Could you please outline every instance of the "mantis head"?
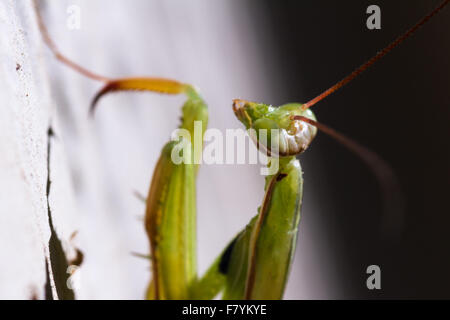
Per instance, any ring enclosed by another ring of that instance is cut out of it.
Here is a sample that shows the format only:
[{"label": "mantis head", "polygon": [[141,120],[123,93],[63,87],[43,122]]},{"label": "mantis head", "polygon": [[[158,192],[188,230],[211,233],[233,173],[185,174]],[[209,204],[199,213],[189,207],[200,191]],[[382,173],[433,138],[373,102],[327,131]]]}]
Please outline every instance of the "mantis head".
[{"label": "mantis head", "polygon": [[304,121],[293,118],[298,116],[310,119],[315,121],[316,119],[313,113],[310,109],[304,109],[302,104],[298,103],[291,103],[283,105],[279,107],[237,99],[233,100],[233,109],[237,117],[245,126],[247,130],[253,129],[253,137],[259,149],[267,151],[268,155],[277,153],[281,156],[294,156],[301,153],[307,149],[317,132],[316,127]]}]

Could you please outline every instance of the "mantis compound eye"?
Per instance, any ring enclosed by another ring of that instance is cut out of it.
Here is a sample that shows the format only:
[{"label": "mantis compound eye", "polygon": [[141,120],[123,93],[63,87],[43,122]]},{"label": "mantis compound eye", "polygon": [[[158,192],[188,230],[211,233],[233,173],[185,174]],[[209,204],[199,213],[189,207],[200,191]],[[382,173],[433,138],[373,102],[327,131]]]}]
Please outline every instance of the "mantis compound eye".
[{"label": "mantis compound eye", "polygon": [[314,138],[317,132],[317,128],[308,123],[302,121],[296,120],[292,120],[289,125],[287,129],[283,128],[280,130],[279,141],[279,152],[281,156],[290,156],[299,154],[303,152],[307,149]]},{"label": "mantis compound eye", "polygon": [[317,132],[317,128],[309,123],[295,118],[295,116],[301,116],[315,121],[315,116],[309,109],[305,110],[302,108],[302,104],[296,103],[286,104],[279,107],[236,99],[233,104],[233,109],[238,119],[245,125],[256,144],[259,149],[271,156],[293,156],[301,153],[307,149]]}]

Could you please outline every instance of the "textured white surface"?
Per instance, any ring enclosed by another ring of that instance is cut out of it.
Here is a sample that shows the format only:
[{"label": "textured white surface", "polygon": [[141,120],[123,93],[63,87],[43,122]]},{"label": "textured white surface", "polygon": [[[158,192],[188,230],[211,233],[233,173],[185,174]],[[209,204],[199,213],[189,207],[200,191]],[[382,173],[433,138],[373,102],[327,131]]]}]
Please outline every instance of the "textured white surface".
[{"label": "textured white surface", "polygon": [[1,258],[0,269],[0,298],[43,298],[46,278],[45,262],[48,257],[48,241],[50,234],[48,220],[46,190],[47,174],[47,130],[50,117],[51,103],[49,97],[49,84],[42,63],[40,36],[35,28],[34,13],[25,1],[1,1],[0,6],[0,126],[1,130],[0,139],[0,244],[0,254]]},{"label": "textured white surface", "polygon": [[[46,201],[47,130],[50,120],[56,135],[52,142],[51,167],[52,187],[49,198],[55,229],[69,255],[75,246],[83,250],[85,261],[76,274],[76,296],[82,299],[142,299],[150,275],[148,261],[131,256],[131,252],[148,253],[148,245],[142,222],[144,206],[133,194],[134,189],[146,195],[154,166],[161,148],[177,125],[183,98],[133,93],[106,96],[100,103],[95,119],[88,119],[87,112],[90,101],[101,85],[83,77],[55,61],[40,40],[31,5],[28,1],[5,0],[0,2],[0,173],[0,298],[30,298],[33,293],[42,299],[49,232]],[[122,0],[46,1],[42,9],[45,22],[62,52],[81,65],[106,76],[152,75],[178,79],[199,86],[210,108],[210,127],[221,129],[241,127],[231,111],[231,99],[240,98],[270,101],[276,86],[276,78],[265,61],[270,55],[270,47],[262,55],[252,25],[248,24],[249,8],[239,1],[133,1],[133,6]],[[222,248],[254,216],[263,196],[263,181],[258,166],[209,165],[201,167],[198,180],[198,231],[199,267],[201,273]],[[308,297],[311,287],[320,288],[325,280],[314,276],[318,270],[302,244],[302,263],[294,265],[286,298]],[[66,25],[69,5],[78,5],[81,10],[81,30],[69,30]],[[314,248],[311,232],[308,240],[300,233],[302,243]],[[69,239],[76,230],[76,238]],[[16,71],[16,62],[22,67]]]}]

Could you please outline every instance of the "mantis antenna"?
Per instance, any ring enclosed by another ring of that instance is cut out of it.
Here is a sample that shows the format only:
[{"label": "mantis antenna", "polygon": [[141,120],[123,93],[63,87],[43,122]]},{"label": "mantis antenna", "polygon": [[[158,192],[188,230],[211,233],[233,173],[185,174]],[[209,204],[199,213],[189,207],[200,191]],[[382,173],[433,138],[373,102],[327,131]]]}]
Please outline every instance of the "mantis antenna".
[{"label": "mantis antenna", "polygon": [[[363,160],[373,173],[379,182],[382,191],[384,207],[384,211],[387,217],[397,216],[396,224],[401,223],[400,214],[403,210],[404,204],[400,184],[392,168],[377,154],[335,130],[325,125],[318,122],[302,116],[293,116],[291,120],[299,120],[310,124],[314,126],[337,141]],[[382,50],[343,79],[303,105],[301,109],[306,110],[346,85],[408,38],[440,11],[450,2],[450,0],[444,0],[436,8],[403,34],[397,38]]]},{"label": "mantis antenna", "polygon": [[311,124],[323,132],[336,140],[360,158],[371,170],[375,177],[379,182],[382,194],[383,204],[383,212],[385,213],[385,217],[391,219],[395,217],[395,221],[384,221],[385,226],[389,223],[399,226],[402,222],[401,216],[403,211],[404,204],[401,186],[396,175],[390,165],[376,153],[328,126],[303,116],[292,116],[291,120],[299,120]]},{"label": "mantis antenna", "polygon": [[303,104],[302,109],[305,110],[311,107],[331,94],[335,92],[347,84],[375,63],[408,38],[427,22],[435,15],[443,9],[450,1],[450,0],[445,0],[431,12],[423,18],[416,24],[407,31],[392,42],[382,50],[365,63],[359,67],[350,74],[340,81],[316,97],[307,102],[308,103]]},{"label": "mantis antenna", "polygon": [[38,25],[44,40],[44,41],[52,52],[56,58],[58,60],[67,66],[84,75],[89,78],[94,80],[108,83],[111,79],[94,73],[83,67],[77,64],[66,57],[62,54],[60,52],[50,36],[41,16],[38,5],[37,0],[33,0],[33,3],[36,14]]}]

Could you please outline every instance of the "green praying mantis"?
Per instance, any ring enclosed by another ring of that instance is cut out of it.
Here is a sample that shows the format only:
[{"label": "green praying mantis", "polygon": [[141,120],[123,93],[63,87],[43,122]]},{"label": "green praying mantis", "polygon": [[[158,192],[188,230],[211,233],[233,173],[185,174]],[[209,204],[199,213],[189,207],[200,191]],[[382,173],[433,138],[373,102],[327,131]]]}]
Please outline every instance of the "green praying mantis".
[{"label": "green praying mantis", "polygon": [[[296,157],[307,149],[319,130],[333,137],[361,157],[379,178],[388,170],[388,166],[374,153],[332,129],[318,122],[310,107],[345,85],[407,38],[448,4],[450,0],[445,0],[427,16],[371,59],[335,85],[307,103],[290,103],[278,107],[239,99],[233,101],[233,110],[238,120],[249,130],[254,130],[252,137],[260,151],[266,153],[271,161],[279,161],[278,171],[266,177],[264,198],[257,214],[218,256],[202,277],[198,278],[196,260],[196,178],[199,167],[192,159],[201,157],[201,149],[195,148],[191,141],[184,141],[188,147],[183,149],[184,162],[177,164],[172,161],[172,153],[178,149],[180,142],[170,141],[164,146],[154,171],[146,201],[145,226],[149,241],[152,276],[146,295],[148,299],[212,299],[223,291],[222,299],[282,299],[295,249],[302,201],[303,181],[301,165]],[[177,81],[161,78],[135,78],[113,79],[97,75],[73,62],[60,53],[50,37],[40,15],[35,1],[38,21],[44,40],[58,60],[88,77],[106,83],[95,97],[91,106],[92,113],[102,96],[111,92],[136,90],[175,95],[184,94],[187,99],[182,108],[182,119],[180,128],[188,131],[191,137],[195,136],[194,127],[196,122],[201,123],[202,133],[206,130],[208,119],[207,105],[195,87]],[[264,138],[261,132],[270,132]]]}]

